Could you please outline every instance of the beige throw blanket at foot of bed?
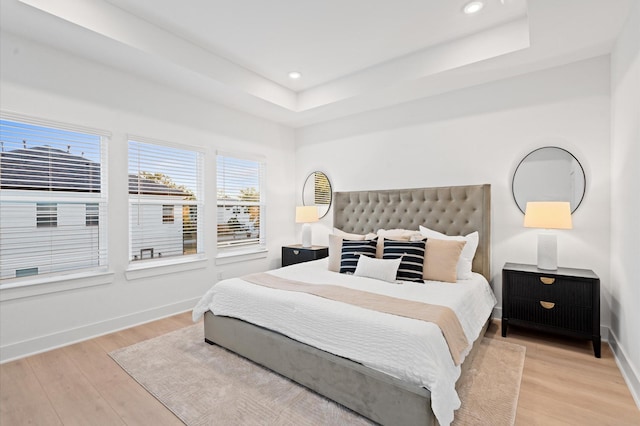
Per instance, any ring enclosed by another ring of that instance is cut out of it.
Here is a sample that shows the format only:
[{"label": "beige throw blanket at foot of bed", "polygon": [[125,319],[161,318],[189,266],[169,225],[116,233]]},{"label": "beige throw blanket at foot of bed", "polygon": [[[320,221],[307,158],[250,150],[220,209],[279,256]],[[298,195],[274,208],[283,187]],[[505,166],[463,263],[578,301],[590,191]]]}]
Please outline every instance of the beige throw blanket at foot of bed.
[{"label": "beige throw blanket at foot of bed", "polygon": [[434,323],[440,328],[447,343],[455,365],[459,365],[468,346],[468,342],[458,318],[453,310],[445,306],[431,304],[392,297],[334,285],[326,285],[310,284],[278,277],[267,273],[257,273],[241,277],[245,281],[262,286],[281,290],[301,292],[352,305],[371,310]]}]

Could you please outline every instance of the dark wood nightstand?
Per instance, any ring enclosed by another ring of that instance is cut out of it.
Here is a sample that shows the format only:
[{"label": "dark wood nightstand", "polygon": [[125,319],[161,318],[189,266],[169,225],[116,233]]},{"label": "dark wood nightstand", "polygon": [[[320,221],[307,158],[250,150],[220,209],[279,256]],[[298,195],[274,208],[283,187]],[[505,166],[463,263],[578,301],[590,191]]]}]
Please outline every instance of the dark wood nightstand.
[{"label": "dark wood nightstand", "polygon": [[282,267],[294,264],[320,259],[328,257],[328,247],[324,246],[315,246],[303,248],[301,244],[282,246]]},{"label": "dark wood nightstand", "polygon": [[561,268],[552,271],[539,269],[534,265],[506,263],[502,271],[502,336],[506,337],[509,324],[526,326],[544,331],[554,332],[574,337],[590,339],[593,343],[594,353],[598,359],[601,355],[600,314],[600,279],[592,270]]}]

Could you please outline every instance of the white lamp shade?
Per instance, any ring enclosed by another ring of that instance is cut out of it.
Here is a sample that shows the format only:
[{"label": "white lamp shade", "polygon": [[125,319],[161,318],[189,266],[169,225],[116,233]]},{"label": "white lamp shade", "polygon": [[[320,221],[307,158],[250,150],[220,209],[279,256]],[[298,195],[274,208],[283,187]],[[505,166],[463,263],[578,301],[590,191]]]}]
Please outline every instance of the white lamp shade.
[{"label": "white lamp shade", "polygon": [[307,223],[318,222],[319,218],[318,212],[318,208],[315,206],[296,206],[296,223]]},{"label": "white lamp shade", "polygon": [[572,229],[572,222],[570,204],[569,202],[527,202],[524,220],[524,227],[553,229]]}]

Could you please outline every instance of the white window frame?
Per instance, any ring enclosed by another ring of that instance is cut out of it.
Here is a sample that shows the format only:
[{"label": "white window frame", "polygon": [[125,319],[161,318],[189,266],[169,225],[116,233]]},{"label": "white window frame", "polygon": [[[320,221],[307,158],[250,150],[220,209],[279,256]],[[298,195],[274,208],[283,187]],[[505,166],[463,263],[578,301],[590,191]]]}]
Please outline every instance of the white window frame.
[{"label": "white window frame", "polygon": [[[206,260],[204,249],[204,213],[205,209],[204,192],[204,149],[184,144],[179,144],[136,135],[127,135],[128,149],[131,153],[131,143],[137,143],[151,145],[192,152],[196,154],[196,200],[179,200],[173,199],[169,200],[157,199],[152,196],[146,196],[142,194],[130,194],[127,185],[129,220],[129,265],[126,273],[127,279],[135,279],[163,274],[167,271],[180,271],[203,267],[202,262]],[[158,229],[171,225],[163,220],[163,211],[165,206],[170,205],[174,206],[174,223],[175,221],[175,208],[186,206],[196,206],[197,210],[196,231],[196,253],[160,257],[146,258],[141,258],[142,253],[134,252],[133,248],[134,244],[132,222],[135,219],[131,216],[134,202],[141,206],[158,205],[161,211],[161,215],[158,225]],[[179,267],[180,264],[194,264],[191,266]],[[129,178],[126,183],[129,185]],[[129,158],[129,162],[133,159]]]},{"label": "white window frame", "polygon": [[[98,136],[100,140],[99,154],[100,158],[100,193],[89,193],[79,196],[70,197],[61,191],[56,192],[35,190],[21,191],[1,190],[0,201],[8,203],[48,203],[57,204],[58,212],[61,205],[70,204],[99,204],[98,250],[97,265],[66,270],[19,277],[0,280],[0,301],[16,299],[67,290],[107,284],[113,282],[113,274],[108,269],[108,222],[107,218],[108,196],[108,144],[112,134],[104,130],[28,116],[23,114],[6,111],[0,111],[0,118],[3,120],[67,131],[83,133]],[[33,227],[38,227],[36,222]],[[58,217],[58,226],[60,221]]]},{"label": "white window frame", "polygon": [[[266,222],[267,199],[266,195],[267,169],[266,157],[234,152],[217,151],[216,156],[216,226],[217,224],[216,235],[217,248],[216,261],[217,265],[241,260],[265,257],[267,255]],[[222,157],[254,162],[259,165],[258,174],[259,189],[260,198],[259,202],[238,201],[218,198],[221,188],[221,183],[218,178],[220,174],[218,163],[219,157]],[[233,243],[226,243],[219,240],[218,225],[222,224],[218,223],[219,207],[222,205],[230,206],[237,205],[255,205],[260,207],[260,213],[259,222],[260,226],[259,237],[255,243],[234,245]]]}]

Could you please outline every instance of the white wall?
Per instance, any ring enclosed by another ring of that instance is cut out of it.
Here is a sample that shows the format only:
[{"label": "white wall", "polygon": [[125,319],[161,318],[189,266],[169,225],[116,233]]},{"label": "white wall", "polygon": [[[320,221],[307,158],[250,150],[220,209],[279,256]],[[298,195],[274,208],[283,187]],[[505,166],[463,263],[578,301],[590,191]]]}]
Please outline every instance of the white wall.
[{"label": "white wall", "polygon": [[612,106],[611,169],[612,176],[611,197],[611,302],[612,307],[611,328],[615,351],[630,385],[635,390],[636,402],[640,407],[640,312],[638,305],[640,298],[640,223],[638,219],[640,210],[640,11],[640,2],[635,2],[635,6],[612,52],[611,69]]},{"label": "white wall", "polygon": [[[497,298],[501,300],[501,269],[505,262],[536,263],[537,230],[522,228],[523,215],[516,206],[511,193],[511,180],[516,166],[527,153],[542,146],[555,145],[572,152],[582,164],[586,174],[586,194],[583,203],[573,215],[573,230],[558,232],[559,266],[593,269],[602,280],[601,324],[609,326],[611,292],[609,258],[610,206],[610,120],[609,57],[599,58],[470,88],[297,130],[296,135],[296,180],[299,192],[307,174],[314,170],[325,171],[336,191],[424,187],[490,183],[492,187],[492,282]],[[326,244],[328,232],[332,225],[332,211],[319,224],[313,224],[314,243]]]},{"label": "white wall", "polygon": [[[114,278],[109,284],[0,302],[0,359],[5,360],[190,309],[220,274],[226,277],[280,266],[280,246],[294,241],[294,143],[292,129],[172,91],[168,88],[3,32],[1,36],[1,58],[0,109],[36,117],[111,131],[112,137],[109,143],[109,262]],[[205,250],[208,258],[200,268],[177,273],[170,269],[161,275],[133,279],[124,272],[128,266],[127,149],[127,133],[202,148],[206,151],[205,180]],[[215,165],[215,149],[231,152],[246,152],[267,157],[267,239],[269,252],[267,258],[216,266],[215,255],[216,212]]]}]

